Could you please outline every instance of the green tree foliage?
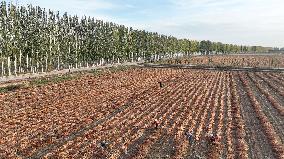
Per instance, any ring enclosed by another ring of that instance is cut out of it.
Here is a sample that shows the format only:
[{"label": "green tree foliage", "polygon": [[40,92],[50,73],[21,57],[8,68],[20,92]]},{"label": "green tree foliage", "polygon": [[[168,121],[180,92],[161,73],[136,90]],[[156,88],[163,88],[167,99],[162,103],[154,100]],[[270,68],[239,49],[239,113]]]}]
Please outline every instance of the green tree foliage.
[{"label": "green tree foliage", "polygon": [[136,61],[140,59],[158,59],[166,57],[173,57],[178,54],[188,55],[196,53],[208,54],[219,53],[229,53],[246,52],[251,51],[256,52],[261,51],[261,47],[255,47],[241,46],[211,42],[207,40],[199,42],[194,40],[180,39],[171,36],[161,35],[157,33],[149,32],[142,30],[138,30],[109,22],[105,22],[101,20],[96,20],[91,17],[85,17],[71,16],[66,13],[62,15],[57,12],[29,5],[27,7],[8,4],[4,0],[0,5],[0,76],[20,73],[35,72],[43,72],[58,69],[96,65],[105,63],[109,63],[131,61]]}]

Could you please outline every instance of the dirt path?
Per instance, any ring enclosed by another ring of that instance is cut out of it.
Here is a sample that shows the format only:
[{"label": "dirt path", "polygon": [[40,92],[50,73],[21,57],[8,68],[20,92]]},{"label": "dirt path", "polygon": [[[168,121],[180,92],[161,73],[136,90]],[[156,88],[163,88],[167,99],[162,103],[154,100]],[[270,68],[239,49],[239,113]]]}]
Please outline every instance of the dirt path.
[{"label": "dirt path", "polygon": [[112,67],[121,66],[138,66],[138,63],[124,63],[120,64],[116,64],[112,65],[111,64],[103,66],[89,67],[87,69],[87,67],[75,69],[70,69],[56,70],[49,72],[40,73],[32,74],[24,74],[16,76],[2,77],[0,77],[0,85],[4,83],[16,81],[19,81],[27,79],[43,77],[48,76],[58,75],[63,74],[71,73],[83,71],[88,71],[92,70],[108,68]]},{"label": "dirt path", "polygon": [[157,68],[170,68],[187,69],[197,69],[208,70],[225,71],[238,71],[255,72],[284,72],[284,68],[264,68],[246,67],[242,67],[224,66],[215,66],[197,65],[178,64],[154,64],[150,63],[148,64],[144,64],[144,67]]}]

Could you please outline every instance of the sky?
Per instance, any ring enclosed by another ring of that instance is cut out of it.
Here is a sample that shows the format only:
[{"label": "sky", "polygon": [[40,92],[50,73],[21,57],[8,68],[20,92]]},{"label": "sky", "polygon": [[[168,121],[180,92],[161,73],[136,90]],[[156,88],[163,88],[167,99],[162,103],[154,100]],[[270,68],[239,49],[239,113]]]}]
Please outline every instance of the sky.
[{"label": "sky", "polygon": [[157,32],[161,34],[170,35],[180,38],[184,38],[196,40],[209,40],[217,42],[244,45],[255,45],[277,47],[284,47],[284,0],[13,0],[13,2],[22,5],[32,4],[63,13],[67,12],[68,14],[82,16],[84,15],[107,21],[114,22],[138,29],[144,29],[148,31]]}]

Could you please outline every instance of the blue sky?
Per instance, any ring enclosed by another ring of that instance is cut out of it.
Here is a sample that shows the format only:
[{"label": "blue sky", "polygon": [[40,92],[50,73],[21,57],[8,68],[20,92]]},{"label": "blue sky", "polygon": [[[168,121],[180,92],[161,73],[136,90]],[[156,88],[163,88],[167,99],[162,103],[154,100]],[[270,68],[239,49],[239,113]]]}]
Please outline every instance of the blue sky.
[{"label": "blue sky", "polygon": [[31,4],[62,12],[67,12],[72,15],[76,14],[80,16],[86,15],[105,20],[114,22],[139,29],[143,29],[168,35],[172,35],[179,38],[184,38],[200,40],[205,40],[220,41],[226,43],[269,46],[284,47],[284,0],[18,0],[14,0],[13,3],[23,4],[21,5]]}]

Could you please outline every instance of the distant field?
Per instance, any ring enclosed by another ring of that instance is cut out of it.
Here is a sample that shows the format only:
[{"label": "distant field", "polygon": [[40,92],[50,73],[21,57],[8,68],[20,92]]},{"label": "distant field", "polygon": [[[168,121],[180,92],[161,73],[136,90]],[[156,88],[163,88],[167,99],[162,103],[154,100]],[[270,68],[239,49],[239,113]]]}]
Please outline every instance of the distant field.
[{"label": "distant field", "polygon": [[250,67],[271,68],[284,68],[284,55],[282,54],[280,55],[275,54],[271,55],[222,55],[202,56],[193,56],[193,57],[170,60],[163,61],[162,63],[175,64],[186,64],[199,65],[220,66],[224,66],[245,67]]},{"label": "distant field", "polygon": [[[44,82],[40,85],[21,88],[0,94],[0,158],[107,158],[189,158],[200,157],[215,158],[219,157],[226,158],[281,158],[284,154],[283,148],[284,138],[284,73],[251,73],[241,72],[197,70],[132,68],[123,71],[101,74],[86,74],[77,78],[53,82]],[[216,145],[208,145],[205,139],[206,132],[213,132],[219,136],[221,141]],[[184,134],[188,130],[192,131],[195,140],[191,145],[186,139]],[[110,144],[105,150],[98,146],[100,141],[106,141]],[[158,129],[154,129],[153,120],[158,119],[160,123]],[[162,89],[158,82],[162,82]]]}]

